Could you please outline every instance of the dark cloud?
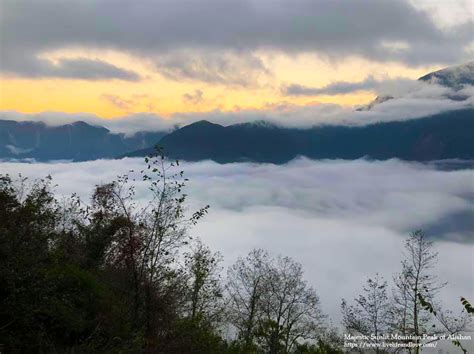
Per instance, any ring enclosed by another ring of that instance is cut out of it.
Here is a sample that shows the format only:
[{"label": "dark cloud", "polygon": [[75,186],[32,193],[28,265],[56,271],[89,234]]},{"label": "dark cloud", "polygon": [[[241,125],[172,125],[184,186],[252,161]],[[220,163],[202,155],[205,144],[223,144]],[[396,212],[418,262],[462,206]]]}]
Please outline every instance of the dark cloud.
[{"label": "dark cloud", "polygon": [[394,89],[398,87],[406,87],[408,86],[420,88],[416,81],[401,78],[393,79],[384,79],[380,80],[376,79],[372,76],[369,76],[361,82],[352,82],[342,81],[334,82],[322,87],[311,87],[298,84],[293,84],[282,87],[281,91],[283,95],[292,96],[306,96],[329,95],[346,94],[358,91],[366,90],[379,91],[384,91],[388,89]]},{"label": "dark cloud", "polygon": [[339,94],[344,94],[362,90],[372,90],[379,86],[380,82],[376,80],[371,76],[360,82],[335,82],[321,88],[309,87],[297,84],[293,84],[285,87],[282,89],[282,93],[286,95],[299,96],[332,95]]},{"label": "dark cloud", "polygon": [[6,55],[6,60],[2,62],[1,69],[8,74],[12,74],[16,76],[39,78],[46,78],[50,77],[57,78],[73,79],[96,80],[101,80],[116,79],[128,81],[137,81],[141,78],[138,74],[132,71],[118,67],[109,63],[99,60],[81,58],[71,59],[60,59],[56,62],[44,59],[24,57],[18,60],[10,55]]},{"label": "dark cloud", "polygon": [[124,110],[128,110],[134,106],[135,102],[135,101],[122,98],[121,97],[117,95],[107,94],[103,94],[100,98],[108,102],[114,106],[120,109]]},{"label": "dark cloud", "polygon": [[160,58],[156,62],[157,70],[166,78],[178,81],[186,80],[202,82],[214,84],[221,84],[248,87],[258,85],[258,81],[260,77],[271,75],[268,70],[260,59],[252,55],[244,53],[239,54],[230,52],[220,53],[211,53],[182,52],[178,53],[171,53]]},{"label": "dark cloud", "polygon": [[185,103],[194,104],[198,104],[202,102],[203,100],[203,95],[204,95],[203,91],[198,89],[191,93],[187,93],[183,95],[183,100]]},{"label": "dark cloud", "polygon": [[[442,31],[426,12],[417,9],[406,0],[386,1],[373,0],[347,1],[299,0],[249,1],[219,0],[188,1],[184,4],[170,1],[152,1],[134,2],[122,0],[82,1],[67,1],[56,0],[44,1],[8,0],[1,3],[2,18],[0,22],[2,70],[27,75],[35,75],[25,66],[17,63],[27,61],[38,64],[35,56],[45,51],[70,47],[112,48],[152,58],[177,50],[188,49],[203,50],[207,52],[229,50],[242,53],[262,49],[272,49],[288,52],[315,52],[335,58],[356,55],[375,60],[402,61],[409,64],[452,63],[464,60],[465,54],[463,49],[472,39],[472,21]],[[160,69],[172,67],[164,74],[179,77],[183,74],[201,79],[200,70],[175,68],[171,65],[160,65]],[[220,81],[220,76],[206,73],[204,79]]]}]

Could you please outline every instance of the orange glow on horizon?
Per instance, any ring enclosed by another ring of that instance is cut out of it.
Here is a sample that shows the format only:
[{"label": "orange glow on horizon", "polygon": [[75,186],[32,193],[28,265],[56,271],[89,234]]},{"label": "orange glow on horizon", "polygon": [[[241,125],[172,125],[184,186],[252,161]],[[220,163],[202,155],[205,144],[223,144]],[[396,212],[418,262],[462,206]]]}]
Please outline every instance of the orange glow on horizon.
[{"label": "orange glow on horizon", "polygon": [[[89,113],[105,118],[113,118],[136,113],[153,113],[166,117],[175,113],[204,112],[217,110],[230,111],[249,109],[264,109],[268,106],[282,104],[306,105],[312,102],[331,103],[347,106],[362,105],[374,99],[376,93],[368,91],[360,91],[342,95],[298,96],[284,96],[280,90],[284,85],[295,84],[311,87],[323,87],[331,83],[340,81],[359,82],[371,75],[377,78],[391,78],[402,77],[414,79],[438,67],[411,68],[395,63],[376,63],[358,58],[349,58],[336,64],[323,60],[312,54],[292,56],[288,56],[281,53],[256,53],[272,74],[265,84],[257,84],[251,87],[242,87],[185,80],[175,81],[164,77],[152,69],[150,63],[143,59],[111,51],[102,52],[80,49],[70,49],[43,54],[43,57],[54,62],[61,58],[77,58],[100,59],[119,67],[138,72],[143,79],[139,81],[99,80],[101,81],[40,78],[36,79],[5,77],[0,77],[0,110],[11,110],[26,113],[38,113],[48,111],[56,111],[70,113]],[[185,95],[192,95],[199,91],[203,94],[195,99],[186,99]]]}]

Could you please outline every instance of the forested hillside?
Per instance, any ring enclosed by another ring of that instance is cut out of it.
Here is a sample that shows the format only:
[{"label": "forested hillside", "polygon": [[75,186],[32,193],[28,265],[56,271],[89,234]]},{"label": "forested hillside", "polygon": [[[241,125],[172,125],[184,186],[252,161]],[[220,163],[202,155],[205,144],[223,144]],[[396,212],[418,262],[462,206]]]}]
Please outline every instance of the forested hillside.
[{"label": "forested hillside", "polygon": [[42,122],[32,121],[20,122],[0,119],[0,159],[35,159],[40,161],[59,160],[66,160],[83,161],[104,158],[113,158],[119,155],[138,149],[146,148],[154,145],[167,132],[138,132],[132,135],[126,135],[122,133],[113,133],[104,127],[93,125],[80,121],[69,124],[54,126],[50,126]]},{"label": "forested hillside", "polygon": [[[328,125],[302,129],[290,128],[261,123],[249,123],[224,126],[204,121],[194,123],[177,130],[163,137],[157,144],[172,156],[181,160],[196,161],[209,159],[221,163],[244,161],[280,163],[288,162],[298,156],[303,156],[314,159],[355,159],[365,157],[381,160],[395,158],[411,161],[423,161],[447,159],[474,159],[474,154],[471,133],[474,129],[473,109],[465,109],[441,113],[431,116],[416,119],[376,123],[360,126]],[[128,156],[144,156],[153,151],[153,147],[128,154]]]}]

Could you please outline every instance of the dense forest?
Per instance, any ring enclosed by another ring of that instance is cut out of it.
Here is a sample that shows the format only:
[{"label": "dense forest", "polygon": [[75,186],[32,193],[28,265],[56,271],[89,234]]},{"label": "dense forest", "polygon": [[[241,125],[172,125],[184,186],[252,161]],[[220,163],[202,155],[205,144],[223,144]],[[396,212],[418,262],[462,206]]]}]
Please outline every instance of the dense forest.
[{"label": "dense forest", "polygon": [[[0,351],[36,353],[341,353],[365,336],[394,334],[413,352],[419,352],[419,336],[428,335],[434,343],[443,336],[463,333],[468,328],[473,309],[466,299],[462,298],[457,315],[443,309],[435,295],[446,283],[438,279],[434,270],[437,258],[432,242],[419,230],[407,238],[399,272],[387,279],[376,273],[361,286],[361,294],[354,299],[341,300],[343,324],[334,324],[324,311],[316,290],[306,283],[303,267],[291,258],[256,249],[240,258],[225,271],[222,266],[222,256],[191,236],[189,231],[208,211],[209,205],[195,211],[188,210],[185,189],[186,179],[178,161],[170,161],[160,154],[146,158],[143,171],[132,171],[107,184],[95,186],[89,201],[75,195],[65,198],[56,197],[51,177],[35,181],[19,176],[0,175]],[[148,183],[148,202],[144,206],[136,197],[134,185],[137,181]],[[462,341],[453,339],[451,344],[464,351]],[[389,348],[375,348],[376,352],[393,351]]]}]

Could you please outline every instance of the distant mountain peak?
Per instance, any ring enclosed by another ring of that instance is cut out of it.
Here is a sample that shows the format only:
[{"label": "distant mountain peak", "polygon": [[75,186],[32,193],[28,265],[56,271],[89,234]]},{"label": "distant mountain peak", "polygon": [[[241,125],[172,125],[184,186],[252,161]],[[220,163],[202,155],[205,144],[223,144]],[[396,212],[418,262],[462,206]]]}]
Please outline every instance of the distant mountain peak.
[{"label": "distant mountain peak", "polygon": [[276,128],[277,126],[277,125],[271,122],[264,120],[257,120],[251,123],[255,126],[270,128]]},{"label": "distant mountain peak", "polygon": [[247,126],[252,127],[271,128],[275,128],[279,127],[275,124],[271,122],[261,119],[260,120],[256,120],[251,122],[240,123],[233,125],[236,126]]},{"label": "distant mountain peak", "polygon": [[88,130],[91,129],[95,130],[99,130],[103,132],[110,132],[110,130],[102,126],[88,123],[83,121],[77,121],[67,124],[63,125],[66,127],[68,127],[76,129],[84,129]]},{"label": "distant mountain peak", "polygon": [[375,105],[380,104],[384,102],[388,101],[394,98],[394,96],[390,95],[383,95],[381,96],[377,96],[373,101],[366,105],[362,107],[355,109],[358,111],[371,110]]},{"label": "distant mountain peak", "polygon": [[[429,73],[419,78],[418,80],[430,84],[436,84],[451,88],[456,91],[460,90],[466,85],[474,85],[474,61],[449,67]],[[396,97],[389,95],[385,95],[383,96],[378,96],[372,102],[357,109],[359,111],[371,110],[374,106],[390,100]],[[452,100],[463,100],[468,97],[464,95],[454,94],[450,94],[445,96]]]},{"label": "distant mountain peak", "polygon": [[207,120],[199,120],[201,121],[197,121],[186,126],[192,126],[196,127],[197,126],[217,126],[221,127],[221,125],[214,123],[211,122]]},{"label": "distant mountain peak", "polygon": [[[223,126],[206,120],[200,120],[185,126],[181,128],[186,130],[191,129],[195,129],[206,130],[213,129],[215,129],[213,130],[225,128]],[[179,131],[180,129],[176,130]]]},{"label": "distant mountain peak", "polygon": [[425,75],[419,78],[418,80],[434,84],[438,84],[449,87],[453,88],[458,89],[462,87],[462,85],[474,85],[474,61],[472,61],[467,63],[463,64],[442,69]]},{"label": "distant mountain peak", "polygon": [[[267,122],[261,129],[261,121],[222,126],[206,122],[198,122],[184,127],[163,137],[158,143],[168,156],[181,160],[190,161],[212,160],[219,163],[248,162],[285,163],[300,155],[314,159],[356,159],[366,156],[375,159],[385,159],[396,158],[417,161],[435,160],[456,158],[463,159],[471,159],[474,154],[471,133],[474,122],[471,109],[451,111],[431,116],[399,121],[382,122],[355,127],[347,126],[321,126],[303,129],[283,127],[266,128]],[[129,153],[127,156],[145,156],[154,152],[152,148]]]},{"label": "distant mountain peak", "polygon": [[78,121],[63,125],[48,125],[40,121],[24,121],[0,120],[0,159],[18,158],[22,159],[31,158],[43,161],[52,160],[70,160],[81,161],[102,158],[111,158],[122,155],[128,152],[152,146],[167,133],[163,132],[146,132],[132,136],[110,132],[107,128],[82,121]]},{"label": "distant mountain peak", "polygon": [[67,125],[67,126],[84,127],[92,127],[94,126],[90,124],[83,121],[75,121],[73,122],[65,125]]}]

